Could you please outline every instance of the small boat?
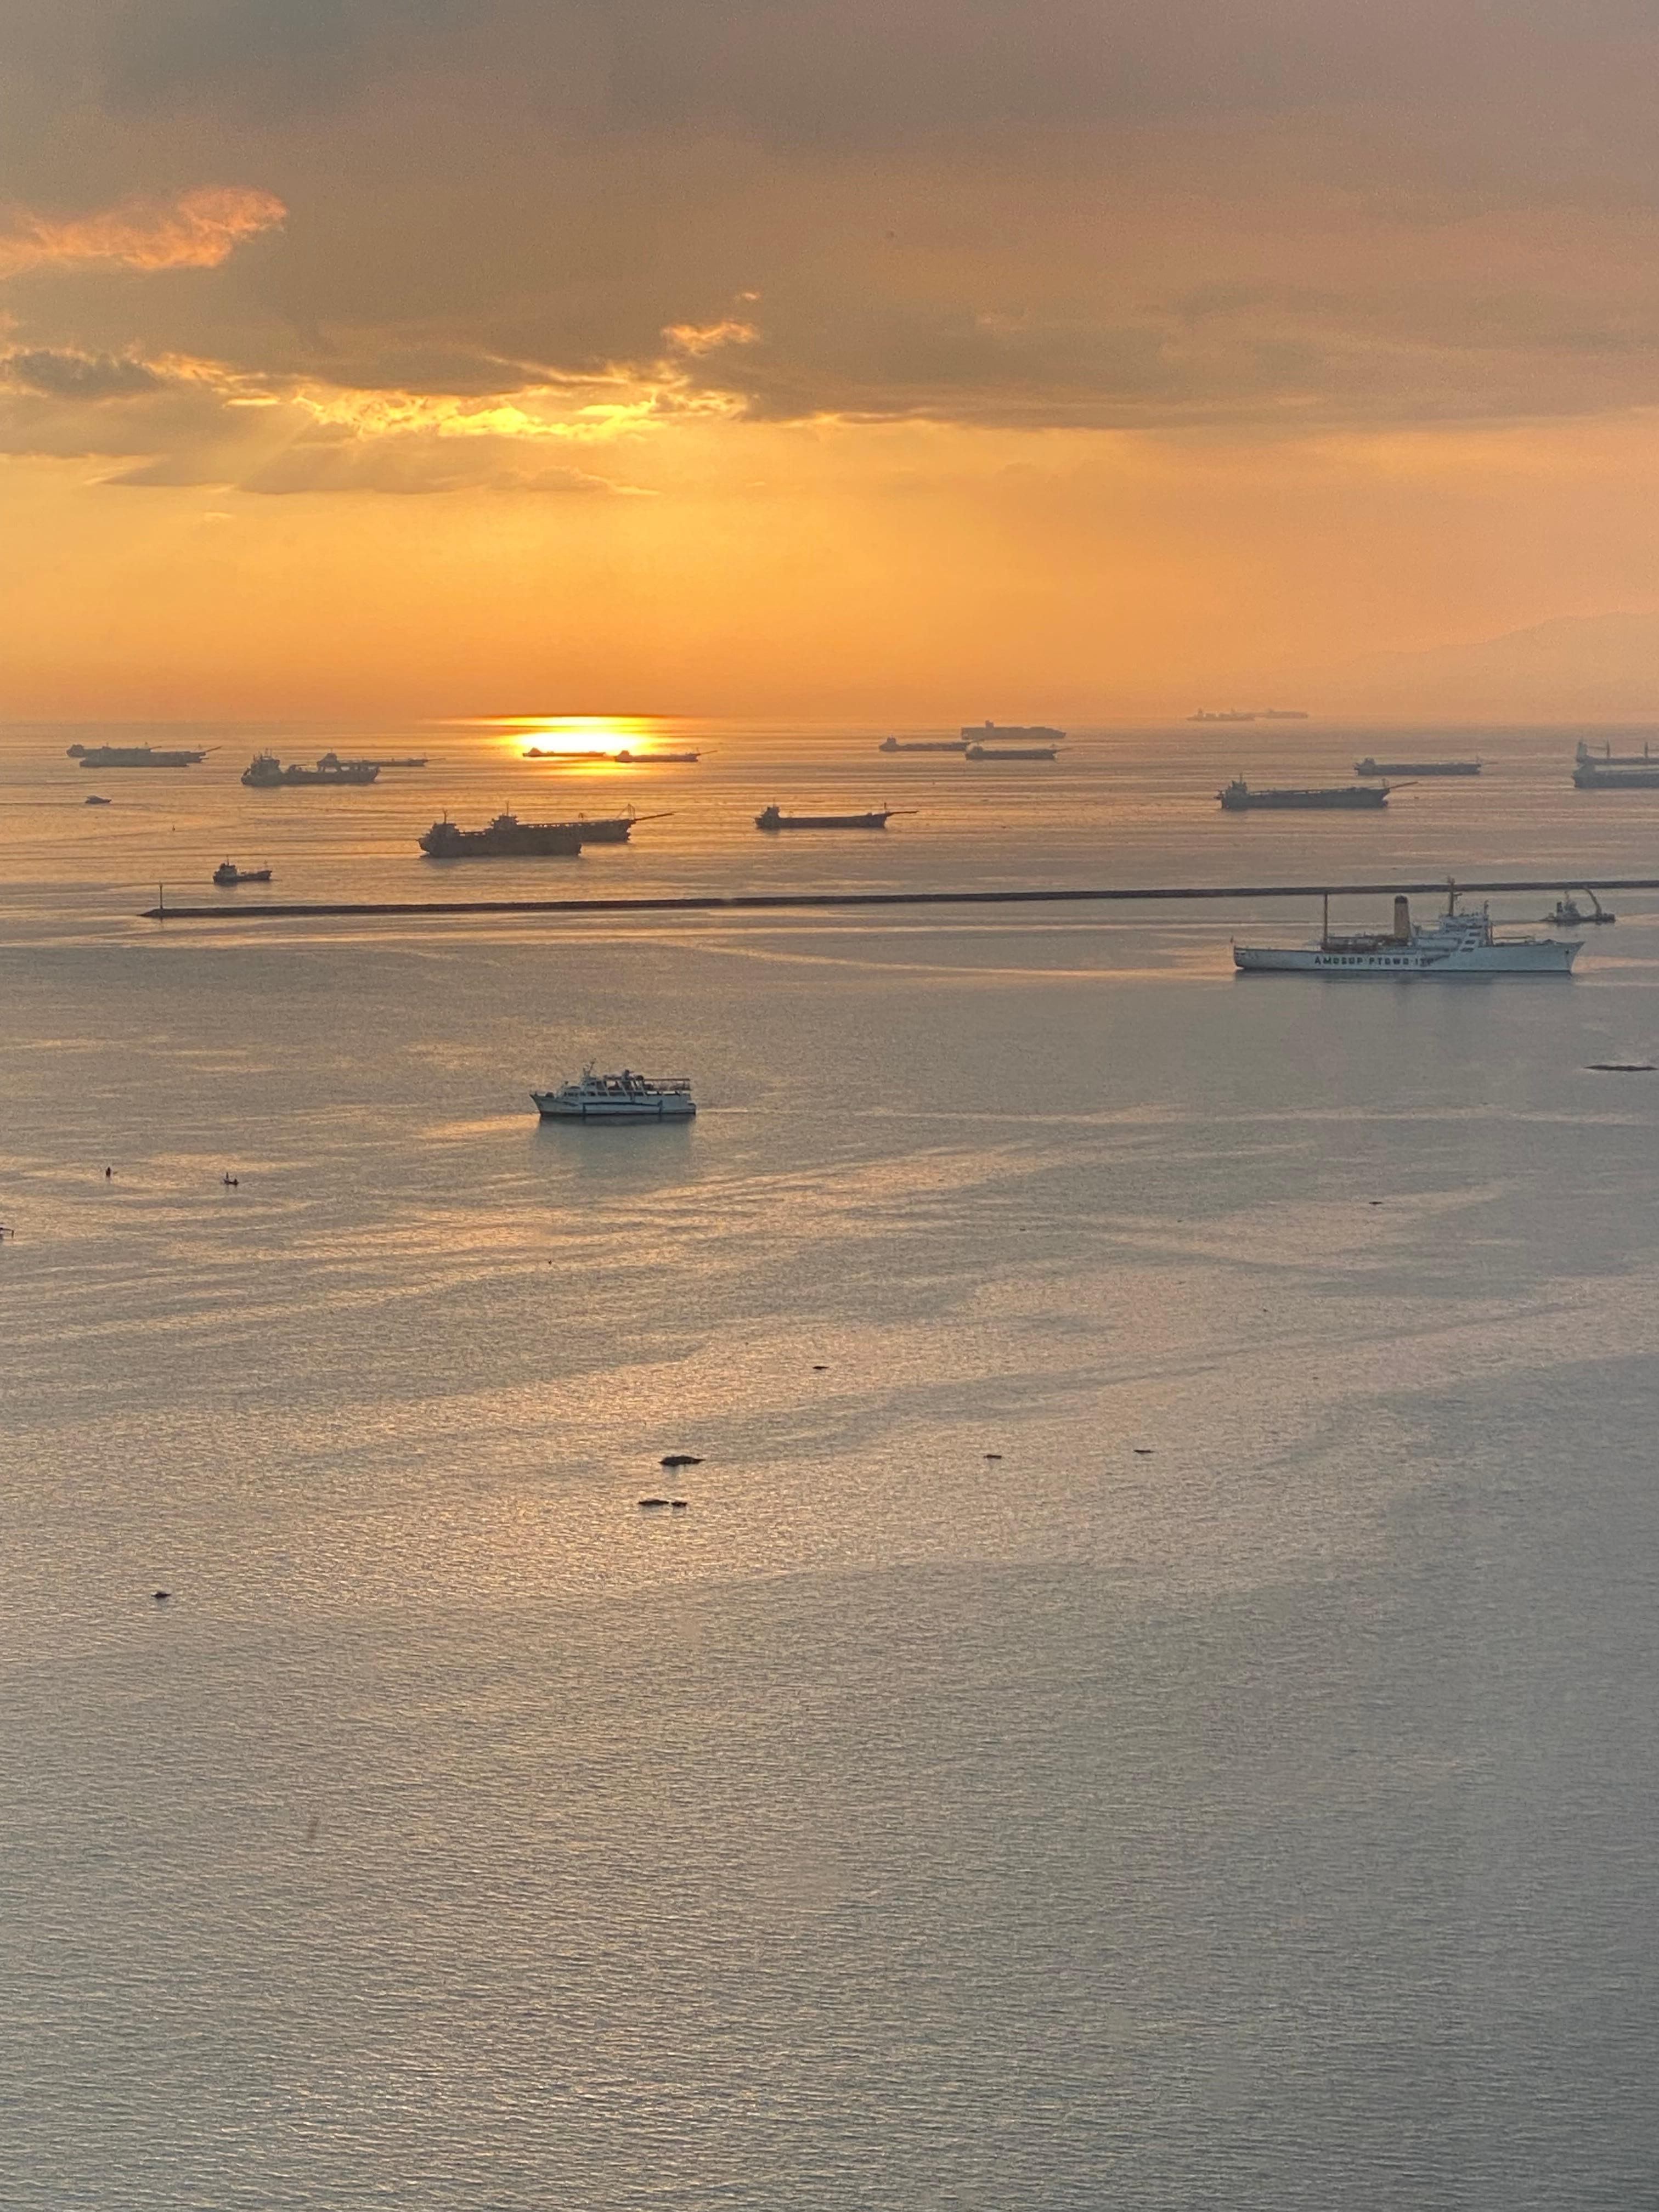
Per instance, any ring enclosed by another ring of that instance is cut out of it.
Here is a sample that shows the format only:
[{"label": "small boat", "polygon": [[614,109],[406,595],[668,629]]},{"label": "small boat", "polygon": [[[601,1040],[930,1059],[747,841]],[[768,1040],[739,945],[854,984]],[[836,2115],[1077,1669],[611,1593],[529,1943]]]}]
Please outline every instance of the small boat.
[{"label": "small boat", "polygon": [[770,805],[755,817],[757,829],[769,832],[799,830],[839,830],[845,829],[884,830],[897,810],[886,809],[861,813],[838,815],[785,815],[776,805]]},{"label": "small boat", "polygon": [[617,1075],[599,1075],[590,1065],[576,1081],[530,1094],[541,1118],[627,1121],[689,1119],[696,1115],[690,1078],[680,1076],[651,1079],[625,1069]]},{"label": "small boat", "polygon": [[226,887],[251,883],[269,883],[271,879],[272,871],[269,866],[256,869],[242,869],[228,859],[214,870],[212,880],[216,885]]},{"label": "small boat", "polygon": [[1602,907],[1594,890],[1586,887],[1585,893],[1592,903],[1588,913],[1579,907],[1571,893],[1564,894],[1553,909],[1542,919],[1559,927],[1571,928],[1613,925],[1617,920],[1616,915]]}]

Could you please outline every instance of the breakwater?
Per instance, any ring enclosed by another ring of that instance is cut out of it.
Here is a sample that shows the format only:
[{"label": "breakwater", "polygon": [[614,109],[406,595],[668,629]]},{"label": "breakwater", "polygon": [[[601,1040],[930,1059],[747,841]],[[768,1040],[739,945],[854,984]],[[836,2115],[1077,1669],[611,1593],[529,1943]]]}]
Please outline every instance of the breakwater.
[{"label": "breakwater", "polygon": [[[539,915],[567,916],[662,913],[781,912],[848,908],[1286,899],[1444,895],[1450,886],[1443,877],[1433,880],[1250,884],[708,894],[553,899],[426,900],[391,902],[233,902],[209,905],[172,905],[162,897],[139,917],[156,921],[247,921]],[[1517,892],[1659,890],[1659,878],[1613,878],[1562,872],[1549,876],[1455,882],[1460,896]]]}]

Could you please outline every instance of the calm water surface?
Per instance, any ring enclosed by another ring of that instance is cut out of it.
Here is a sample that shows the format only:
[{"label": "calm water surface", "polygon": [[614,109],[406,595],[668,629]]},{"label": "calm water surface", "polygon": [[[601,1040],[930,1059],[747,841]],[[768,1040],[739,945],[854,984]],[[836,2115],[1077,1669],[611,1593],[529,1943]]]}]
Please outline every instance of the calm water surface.
[{"label": "calm water surface", "polygon": [[[1093,732],[1043,781],[872,751],[876,732],[673,729],[706,754],[661,799],[620,769],[530,769],[501,730],[350,733],[366,749],[431,750],[434,768],[362,793],[244,793],[236,778],[257,741],[313,753],[340,733],[239,732],[187,775],[94,778],[63,757],[71,730],[1,732],[0,1054],[0,2203],[22,2212],[105,2208],[1029,2208],[1624,2207],[1657,2201],[1659,1516],[1653,1468],[1659,1079],[1589,1073],[1593,1060],[1659,1056],[1659,902],[1625,896],[1569,983],[1340,986],[1231,973],[1230,932],[1305,933],[1311,915],[1237,906],[554,923],[143,924],[155,882],[207,903],[216,860],[270,861],[289,897],[478,896],[412,849],[433,814],[669,809],[629,848],[486,872],[489,893],[1231,879],[1341,872],[1657,872],[1659,799],[1581,799],[1563,786],[1571,732],[1486,732],[1480,783],[1400,793],[1382,821],[1227,822],[1213,804],[1225,775],[1341,775],[1374,732]],[[589,1059],[694,1074],[703,1111],[686,1129],[540,1128],[526,1090]],[[768,799],[917,808],[864,842],[765,841],[748,820]]]}]

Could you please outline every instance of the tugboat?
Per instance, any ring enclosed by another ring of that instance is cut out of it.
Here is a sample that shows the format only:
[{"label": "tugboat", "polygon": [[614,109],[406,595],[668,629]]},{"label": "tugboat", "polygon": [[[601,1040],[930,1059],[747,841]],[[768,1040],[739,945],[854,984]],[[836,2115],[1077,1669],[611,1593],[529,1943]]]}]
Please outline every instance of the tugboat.
[{"label": "tugboat", "polygon": [[831,830],[851,829],[884,830],[896,811],[913,811],[885,809],[855,814],[811,816],[784,815],[775,804],[767,806],[755,819],[757,828],[766,832],[800,830]]},{"label": "tugboat", "polygon": [[597,1075],[590,1063],[578,1080],[531,1095],[541,1118],[629,1121],[691,1119],[696,1114],[690,1079],[683,1076],[650,1079],[625,1069],[616,1075]]},{"label": "tugboat", "polygon": [[77,743],[65,749],[69,757],[78,759],[82,768],[170,769],[198,764],[205,758],[211,749],[155,749],[149,745],[128,746],[106,745],[90,748]]},{"label": "tugboat", "polygon": [[1558,927],[1570,928],[1612,925],[1617,921],[1616,914],[1602,907],[1594,890],[1586,887],[1585,893],[1591,902],[1591,911],[1585,913],[1577,903],[1571,893],[1565,894],[1552,911],[1542,919]]},{"label": "tugboat", "polygon": [[1251,788],[1243,778],[1236,778],[1218,794],[1223,810],[1232,811],[1261,809],[1296,810],[1372,809],[1386,805],[1391,787],[1387,784],[1295,788]]},{"label": "tugboat", "polygon": [[418,840],[422,851],[437,860],[500,857],[573,857],[580,854],[582,846],[581,829],[575,823],[523,823],[510,812],[501,812],[485,829],[466,831],[443,816]]},{"label": "tugboat", "polygon": [[1241,971],[1311,972],[1342,979],[1381,975],[1406,979],[1425,976],[1487,976],[1512,974],[1567,975],[1581,947],[1575,941],[1537,937],[1498,938],[1494,933],[1486,907],[1470,914],[1460,913],[1455,884],[1449,884],[1446,913],[1426,929],[1413,923],[1407,897],[1395,896],[1393,933],[1334,937],[1329,928],[1329,895],[1325,899],[1324,924],[1318,944],[1309,947],[1267,947],[1232,945],[1234,964]]},{"label": "tugboat", "polygon": [[269,866],[257,869],[242,869],[227,859],[213,872],[212,881],[216,886],[228,887],[250,883],[269,883],[271,879],[272,871]]},{"label": "tugboat", "polygon": [[368,785],[376,781],[380,771],[378,765],[370,762],[320,762],[313,768],[295,763],[284,767],[276,755],[262,750],[241,775],[240,782],[249,788],[264,789],[295,787],[333,787]]}]

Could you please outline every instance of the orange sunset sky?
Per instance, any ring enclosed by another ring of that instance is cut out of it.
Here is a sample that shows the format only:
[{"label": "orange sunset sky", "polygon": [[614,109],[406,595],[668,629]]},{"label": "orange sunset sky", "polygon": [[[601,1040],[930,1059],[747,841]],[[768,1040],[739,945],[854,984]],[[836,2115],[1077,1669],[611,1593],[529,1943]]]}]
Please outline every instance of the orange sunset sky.
[{"label": "orange sunset sky", "polygon": [[1658,16],[1595,0],[1176,0],[1163,5],[852,0],[0,0],[0,716],[551,712],[1111,719],[1268,699],[1358,714],[1659,714]]}]

